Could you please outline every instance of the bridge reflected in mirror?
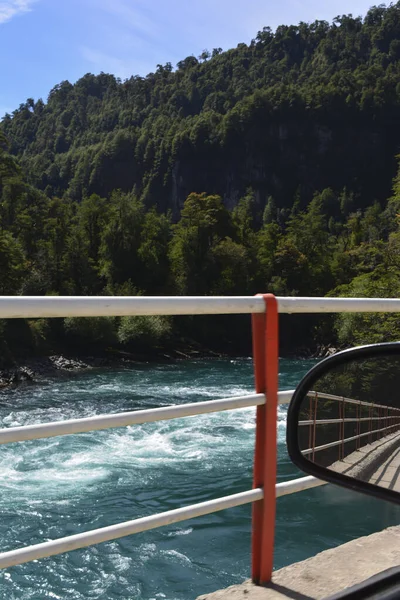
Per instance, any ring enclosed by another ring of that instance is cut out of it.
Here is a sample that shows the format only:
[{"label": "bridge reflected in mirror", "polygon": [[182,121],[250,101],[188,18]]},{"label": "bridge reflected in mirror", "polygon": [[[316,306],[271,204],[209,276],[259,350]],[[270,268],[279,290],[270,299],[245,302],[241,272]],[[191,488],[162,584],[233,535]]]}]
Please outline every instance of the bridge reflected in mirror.
[{"label": "bridge reflected in mirror", "polygon": [[384,354],[377,357],[351,360],[326,372],[313,386],[304,397],[299,414],[298,431],[299,444],[303,455],[307,460],[326,468],[378,486],[400,492],[400,357]]}]

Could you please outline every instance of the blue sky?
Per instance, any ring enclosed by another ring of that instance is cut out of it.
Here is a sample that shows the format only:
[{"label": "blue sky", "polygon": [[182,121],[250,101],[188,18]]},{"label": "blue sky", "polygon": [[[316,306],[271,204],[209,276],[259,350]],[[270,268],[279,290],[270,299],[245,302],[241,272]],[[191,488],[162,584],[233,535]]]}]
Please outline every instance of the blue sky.
[{"label": "blue sky", "polygon": [[135,74],[143,75],[155,70],[157,64],[175,63],[192,54],[198,56],[202,50],[217,47],[228,49],[242,42],[248,43],[263,26],[275,27],[280,24],[293,24],[321,19],[331,20],[338,14],[364,15],[374,2],[370,0],[68,0],[0,0],[0,116],[15,109],[29,97],[46,99],[51,88],[62,80],[75,81],[86,73],[110,72],[122,78]]}]

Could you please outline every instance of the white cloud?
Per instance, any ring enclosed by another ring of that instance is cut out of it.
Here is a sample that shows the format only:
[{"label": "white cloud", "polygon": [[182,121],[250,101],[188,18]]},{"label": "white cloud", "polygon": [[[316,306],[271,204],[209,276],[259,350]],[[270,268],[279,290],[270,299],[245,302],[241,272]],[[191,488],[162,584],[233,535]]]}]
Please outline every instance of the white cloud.
[{"label": "white cloud", "polygon": [[6,0],[2,1],[0,0],[0,24],[7,22],[15,16],[24,13],[31,11],[31,5],[37,0]]},{"label": "white cloud", "polygon": [[157,63],[175,60],[174,51],[175,38],[173,29],[168,27],[164,12],[163,0],[154,0],[154,4],[150,6],[145,0],[87,0],[93,11],[92,26],[96,31],[96,35],[87,40],[80,48],[81,55],[84,60],[90,63],[95,71],[104,71],[112,73],[124,79],[137,74],[144,75],[155,70]]},{"label": "white cloud", "polygon": [[84,59],[93,65],[94,72],[104,71],[102,72],[110,73],[123,79],[126,79],[138,73],[146,74],[152,70],[154,70],[154,65],[140,60],[120,58],[104,52],[85,46],[81,47],[81,54]]},{"label": "white cloud", "polygon": [[127,28],[150,37],[154,37],[157,33],[158,28],[154,20],[147,15],[146,15],[144,10],[138,10],[128,3],[123,0],[103,0],[100,2],[96,1],[96,6],[116,19]]}]

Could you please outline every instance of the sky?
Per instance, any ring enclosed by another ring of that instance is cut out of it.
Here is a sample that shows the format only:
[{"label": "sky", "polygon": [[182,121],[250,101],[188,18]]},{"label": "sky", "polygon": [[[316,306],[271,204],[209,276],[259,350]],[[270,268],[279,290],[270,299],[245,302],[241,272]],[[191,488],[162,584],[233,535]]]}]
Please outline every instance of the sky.
[{"label": "sky", "polygon": [[274,29],[281,24],[296,24],[301,21],[310,22],[316,19],[332,21],[335,16],[343,14],[364,15],[372,4],[381,4],[372,0],[65,0],[0,0],[0,116],[12,111],[28,98],[46,100],[50,90],[63,80],[74,82],[86,73],[109,72],[123,79],[135,75],[143,75],[156,70],[156,64],[175,63],[190,55],[197,56],[205,49],[220,47],[226,50],[242,42],[249,43],[265,25]]}]

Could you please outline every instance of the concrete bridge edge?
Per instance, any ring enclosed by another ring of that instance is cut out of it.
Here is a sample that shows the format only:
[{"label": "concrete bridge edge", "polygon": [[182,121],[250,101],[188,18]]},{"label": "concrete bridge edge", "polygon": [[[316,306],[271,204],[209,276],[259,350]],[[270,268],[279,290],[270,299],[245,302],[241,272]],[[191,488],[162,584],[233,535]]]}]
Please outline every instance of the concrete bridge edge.
[{"label": "concrete bridge edge", "polygon": [[200,596],[196,600],[321,600],[346,588],[361,582],[389,568],[400,565],[400,525],[364,537],[358,538],[332,549],[326,550],[308,559],[285,567],[274,572],[272,583],[265,587],[259,587],[252,584],[251,580]]}]

